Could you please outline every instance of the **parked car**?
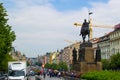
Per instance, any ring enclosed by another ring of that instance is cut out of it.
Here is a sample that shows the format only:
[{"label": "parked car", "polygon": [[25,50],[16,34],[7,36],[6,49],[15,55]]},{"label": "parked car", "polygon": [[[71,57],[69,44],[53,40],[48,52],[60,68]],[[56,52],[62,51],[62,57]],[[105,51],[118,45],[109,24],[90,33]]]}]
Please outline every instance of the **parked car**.
[{"label": "parked car", "polygon": [[27,75],[28,76],[35,76],[35,72],[32,70],[28,72]]},{"label": "parked car", "polygon": [[7,80],[7,74],[4,74],[0,73],[0,80]]}]

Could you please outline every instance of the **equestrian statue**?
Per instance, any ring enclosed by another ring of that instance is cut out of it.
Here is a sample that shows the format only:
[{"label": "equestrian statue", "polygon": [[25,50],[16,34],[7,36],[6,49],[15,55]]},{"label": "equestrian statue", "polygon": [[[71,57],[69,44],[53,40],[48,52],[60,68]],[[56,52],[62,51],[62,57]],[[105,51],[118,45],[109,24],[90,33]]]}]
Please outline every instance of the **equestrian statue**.
[{"label": "equestrian statue", "polygon": [[86,20],[85,18],[81,28],[80,35],[82,35],[83,42],[85,42],[86,35],[88,35],[88,40],[89,42],[90,31],[89,27],[90,21],[88,23]]}]

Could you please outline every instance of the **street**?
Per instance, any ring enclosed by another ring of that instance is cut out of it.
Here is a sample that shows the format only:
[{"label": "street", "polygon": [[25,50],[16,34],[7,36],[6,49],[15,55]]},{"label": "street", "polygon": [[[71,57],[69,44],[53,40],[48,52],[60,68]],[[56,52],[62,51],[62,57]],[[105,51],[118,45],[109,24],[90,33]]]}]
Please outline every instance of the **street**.
[{"label": "street", "polygon": [[43,80],[64,80],[63,78],[53,77],[49,78],[51,77],[48,76],[47,75],[45,79],[43,77]]},{"label": "street", "polygon": [[[64,80],[63,78],[51,77],[51,78],[48,76],[47,75],[45,79],[44,79],[42,75],[41,78],[42,76],[42,80]],[[30,75],[29,80],[35,80],[35,76],[31,76]]]},{"label": "street", "polygon": [[35,76],[29,76],[28,80],[35,80]]}]

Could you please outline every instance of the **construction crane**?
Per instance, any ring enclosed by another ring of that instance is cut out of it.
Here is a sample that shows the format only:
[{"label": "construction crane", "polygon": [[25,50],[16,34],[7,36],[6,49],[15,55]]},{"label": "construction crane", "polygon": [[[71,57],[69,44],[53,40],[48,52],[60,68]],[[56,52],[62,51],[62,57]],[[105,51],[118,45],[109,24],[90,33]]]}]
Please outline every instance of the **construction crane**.
[{"label": "construction crane", "polygon": [[81,42],[79,41],[80,42],[76,41],[73,41],[65,39],[64,41],[69,43],[72,44],[72,47],[75,47],[78,51],[79,47],[79,46]]},{"label": "construction crane", "polygon": [[[92,32],[92,27],[103,28],[115,28],[113,26],[101,25],[92,25],[91,20],[90,21],[90,39],[92,39],[92,34],[93,30]],[[81,26],[83,25],[80,23],[74,23],[74,24],[76,27]]]},{"label": "construction crane", "polygon": [[76,43],[77,43],[77,41],[73,41],[65,39],[64,41],[69,43],[73,43],[71,44]]},{"label": "construction crane", "polygon": [[[105,28],[113,28],[113,26],[100,25],[93,25],[92,22],[92,18],[91,20],[90,15],[93,13],[89,11],[88,17],[89,15],[89,19],[90,25],[89,23],[90,29],[90,39],[92,39],[92,31],[93,33],[92,28],[92,27]],[[78,26],[82,26],[82,24],[80,23],[75,23],[73,24],[77,27]]]}]

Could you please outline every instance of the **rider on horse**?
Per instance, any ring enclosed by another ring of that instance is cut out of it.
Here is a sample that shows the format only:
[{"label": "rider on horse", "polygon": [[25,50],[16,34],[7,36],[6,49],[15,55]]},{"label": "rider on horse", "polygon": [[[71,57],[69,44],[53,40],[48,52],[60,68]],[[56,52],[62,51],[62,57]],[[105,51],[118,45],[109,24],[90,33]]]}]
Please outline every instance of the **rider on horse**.
[{"label": "rider on horse", "polygon": [[87,22],[85,18],[84,20],[84,24],[83,22],[80,33],[81,36],[82,34],[83,42],[85,42],[86,35],[88,35],[88,42],[89,40],[90,31],[89,26],[90,22]]}]

